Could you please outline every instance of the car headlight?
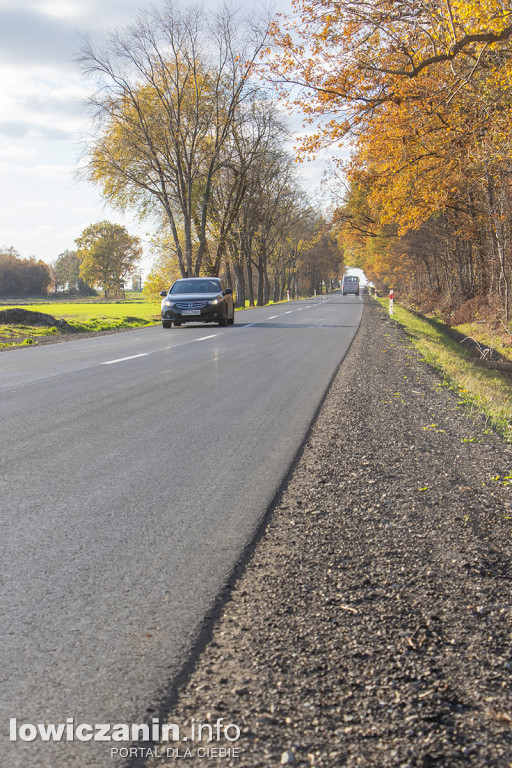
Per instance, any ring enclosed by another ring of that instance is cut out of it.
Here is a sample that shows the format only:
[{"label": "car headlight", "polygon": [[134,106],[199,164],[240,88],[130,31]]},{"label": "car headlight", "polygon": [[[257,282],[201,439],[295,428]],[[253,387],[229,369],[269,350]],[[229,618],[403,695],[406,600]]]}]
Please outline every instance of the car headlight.
[{"label": "car headlight", "polygon": [[173,307],[175,304],[175,302],[168,299],[166,299],[162,301],[162,306],[165,307]]},{"label": "car headlight", "polygon": [[223,297],[221,296],[219,296],[214,299],[209,301],[208,303],[211,305],[217,305],[221,303],[223,299]]}]

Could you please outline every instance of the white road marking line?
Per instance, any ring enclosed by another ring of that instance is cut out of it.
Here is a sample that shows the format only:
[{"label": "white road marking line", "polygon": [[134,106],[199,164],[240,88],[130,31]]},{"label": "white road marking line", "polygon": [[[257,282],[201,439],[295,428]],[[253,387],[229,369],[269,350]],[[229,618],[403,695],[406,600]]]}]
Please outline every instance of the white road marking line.
[{"label": "white road marking line", "polygon": [[138,358],[145,356],[146,356],[150,353],[139,353],[141,354],[134,355],[127,357],[122,358],[104,362],[103,361],[102,365],[108,365],[115,364],[121,362]]},{"label": "white road marking line", "polygon": [[177,344],[171,345],[153,350],[153,352],[157,352],[175,349],[192,343],[197,340],[191,340]]},{"label": "white road marking line", "polygon": [[[216,337],[219,334],[212,334],[207,336],[196,339],[192,339],[188,341],[179,344],[171,345],[156,350],[152,350],[152,354],[153,353],[165,350],[175,349],[175,348],[191,344],[192,343],[205,340]],[[149,355],[150,353],[141,353],[139,354],[114,360],[108,361],[101,363],[103,365],[109,365]]]},{"label": "white road marking line", "polygon": [[[159,350],[152,350],[155,352],[174,349],[188,344],[215,338],[219,334],[212,334],[207,336],[177,344],[171,345],[164,347]],[[109,365],[134,359],[145,356],[151,353],[141,353],[139,354],[100,363],[103,365]],[[283,313],[284,314],[291,314],[295,311],[300,311],[304,309],[312,308],[316,305],[306,305],[308,306],[298,308],[295,310],[290,310]],[[249,328],[259,324],[258,322],[254,323],[246,324],[238,326],[241,328]],[[279,315],[267,317],[267,320],[278,319]],[[325,303],[324,301],[319,303]]]}]

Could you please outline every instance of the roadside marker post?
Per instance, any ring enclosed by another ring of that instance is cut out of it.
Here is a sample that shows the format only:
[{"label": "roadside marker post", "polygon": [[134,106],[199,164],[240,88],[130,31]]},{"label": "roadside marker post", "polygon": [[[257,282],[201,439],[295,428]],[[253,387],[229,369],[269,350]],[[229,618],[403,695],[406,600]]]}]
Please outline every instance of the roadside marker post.
[{"label": "roadside marker post", "polygon": [[290,301],[290,293],[288,289],[287,292],[287,301]]},{"label": "roadside marker post", "polygon": [[390,290],[389,303],[389,312],[390,316],[393,316],[393,289]]}]

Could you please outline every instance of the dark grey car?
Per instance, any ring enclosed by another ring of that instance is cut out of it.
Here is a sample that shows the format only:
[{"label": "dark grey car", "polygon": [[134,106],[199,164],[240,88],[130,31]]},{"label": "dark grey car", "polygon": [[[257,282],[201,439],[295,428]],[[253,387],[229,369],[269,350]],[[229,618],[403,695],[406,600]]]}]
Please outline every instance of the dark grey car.
[{"label": "dark grey car", "polygon": [[234,325],[234,302],[232,289],[226,289],[218,277],[183,278],[176,280],[167,293],[163,290],[160,294],[163,298],[161,306],[162,327],[169,328],[182,325],[187,322],[216,322],[221,326]]}]

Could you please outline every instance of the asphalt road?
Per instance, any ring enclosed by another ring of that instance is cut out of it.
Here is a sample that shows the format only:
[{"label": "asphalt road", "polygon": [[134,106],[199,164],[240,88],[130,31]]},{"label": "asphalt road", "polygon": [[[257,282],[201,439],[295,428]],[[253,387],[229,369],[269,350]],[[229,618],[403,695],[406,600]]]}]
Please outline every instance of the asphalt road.
[{"label": "asphalt road", "polygon": [[75,724],[143,723],[150,707],[155,711],[185,662],[208,611],[261,520],[306,433],[317,408],[360,323],[362,300],[337,293],[324,300],[295,302],[237,313],[235,327],[191,326],[169,330],[158,327],[0,354],[1,464],[0,480],[2,597],[0,693],[1,764],[12,768],[117,767],[119,760],[110,757],[111,743],[21,741],[9,741],[9,724],[65,723],[71,717]]}]

